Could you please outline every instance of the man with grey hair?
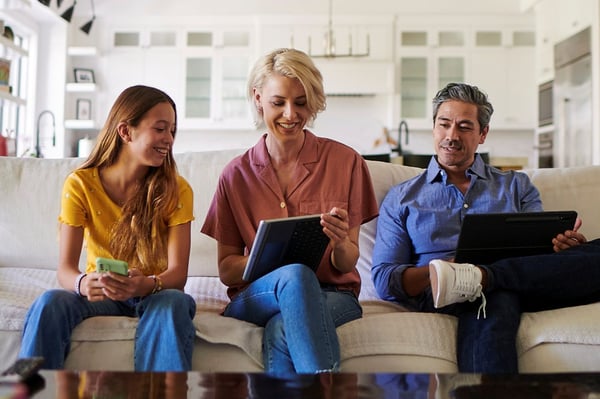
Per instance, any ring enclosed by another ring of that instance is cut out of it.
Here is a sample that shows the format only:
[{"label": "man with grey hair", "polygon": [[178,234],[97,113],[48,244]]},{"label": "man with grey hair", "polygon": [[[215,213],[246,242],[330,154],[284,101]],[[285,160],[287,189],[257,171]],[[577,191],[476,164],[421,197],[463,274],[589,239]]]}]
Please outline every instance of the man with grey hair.
[{"label": "man with grey hair", "polygon": [[462,219],[469,213],[486,213],[543,211],[539,192],[526,174],[513,171],[501,171],[485,163],[475,150],[486,141],[493,108],[486,95],[476,87],[462,83],[451,83],[437,93],[433,101],[433,135],[435,152],[425,172],[390,189],[381,205],[373,256],[372,278],[378,293],[383,299],[399,303],[412,310],[451,314],[458,317],[457,360],[460,372],[497,373],[518,373],[516,338],[522,312],[569,306],[600,301],[600,239],[589,242],[578,230],[581,224],[579,218],[572,229],[556,236],[552,241],[555,254],[509,258],[487,265],[453,264]]}]

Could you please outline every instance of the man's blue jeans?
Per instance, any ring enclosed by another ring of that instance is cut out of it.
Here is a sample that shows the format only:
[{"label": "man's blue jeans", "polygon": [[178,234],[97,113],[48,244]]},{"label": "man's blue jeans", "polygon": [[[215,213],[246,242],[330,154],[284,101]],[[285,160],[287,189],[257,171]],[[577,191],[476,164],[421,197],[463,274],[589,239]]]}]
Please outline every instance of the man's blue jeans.
[{"label": "man's blue jeans", "polygon": [[356,297],[352,292],[321,287],[315,273],[302,264],[291,264],[279,268],[253,282],[233,298],[224,311],[224,315],[256,324],[265,327],[263,337],[263,356],[265,371],[271,374],[284,376],[299,373],[314,373],[326,371],[338,371],[340,363],[340,351],[336,327],[355,319],[362,317],[362,310]]},{"label": "man's blue jeans", "polygon": [[516,348],[516,339],[522,312],[532,312],[581,305],[600,301],[600,238],[561,252],[545,255],[505,259],[483,267],[488,272],[487,286],[484,292],[487,300],[487,318],[477,319],[477,311],[481,302],[477,301],[450,305],[441,309],[434,308],[430,289],[420,298],[418,307],[420,311],[439,312],[456,315],[459,319],[457,338],[457,359],[460,372],[495,373],[518,373],[518,362]]},{"label": "man's blue jeans", "polygon": [[191,371],[191,365],[195,331],[192,321],[195,314],[196,306],[192,297],[179,290],[167,289],[143,298],[135,298],[125,302],[108,300],[92,302],[70,291],[58,289],[48,291],[38,297],[29,310],[26,317],[19,357],[43,356],[45,358],[44,369],[62,369],[70,348],[72,330],[86,318],[97,316],[118,316],[139,317],[135,340],[134,363],[135,371]]}]

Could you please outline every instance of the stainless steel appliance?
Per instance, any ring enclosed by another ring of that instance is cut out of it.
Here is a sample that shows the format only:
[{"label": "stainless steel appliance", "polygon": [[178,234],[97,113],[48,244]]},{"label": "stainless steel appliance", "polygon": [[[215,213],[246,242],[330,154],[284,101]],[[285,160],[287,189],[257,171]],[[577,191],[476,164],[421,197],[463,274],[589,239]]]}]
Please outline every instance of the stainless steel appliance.
[{"label": "stainless steel appliance", "polygon": [[591,28],[587,28],[565,40],[556,44],[554,48],[555,77],[553,85],[553,109],[554,129],[555,133],[553,143],[554,166],[561,167],[592,165],[592,93]]},{"label": "stainless steel appliance", "polygon": [[538,133],[537,138],[537,144],[535,148],[537,155],[538,163],[537,168],[553,168],[554,166],[553,147],[554,133],[552,130],[547,132]]},{"label": "stainless steel appliance", "polygon": [[554,123],[553,112],[553,81],[549,81],[542,84],[538,86],[538,127],[541,127],[551,125]]}]

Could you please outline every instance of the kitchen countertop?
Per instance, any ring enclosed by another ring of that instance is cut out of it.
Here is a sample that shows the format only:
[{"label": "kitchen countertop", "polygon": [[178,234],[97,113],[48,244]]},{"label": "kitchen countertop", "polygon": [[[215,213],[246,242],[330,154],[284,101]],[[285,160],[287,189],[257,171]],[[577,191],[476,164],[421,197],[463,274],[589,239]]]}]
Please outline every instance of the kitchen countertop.
[{"label": "kitchen countertop", "polygon": [[[498,157],[490,156],[490,163],[494,166],[502,170],[517,170],[524,169],[529,167],[529,159],[526,157]],[[403,164],[403,156],[391,156],[391,162],[397,164]]]}]

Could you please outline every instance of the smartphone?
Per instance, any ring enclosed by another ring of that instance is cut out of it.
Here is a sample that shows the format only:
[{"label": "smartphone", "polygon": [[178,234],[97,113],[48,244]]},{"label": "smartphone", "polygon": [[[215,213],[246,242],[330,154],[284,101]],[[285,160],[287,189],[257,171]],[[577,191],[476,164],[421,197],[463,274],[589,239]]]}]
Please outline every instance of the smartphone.
[{"label": "smartphone", "polygon": [[96,271],[100,273],[108,272],[109,271],[126,276],[128,275],[128,263],[124,261],[120,260],[99,257],[96,260]]}]

